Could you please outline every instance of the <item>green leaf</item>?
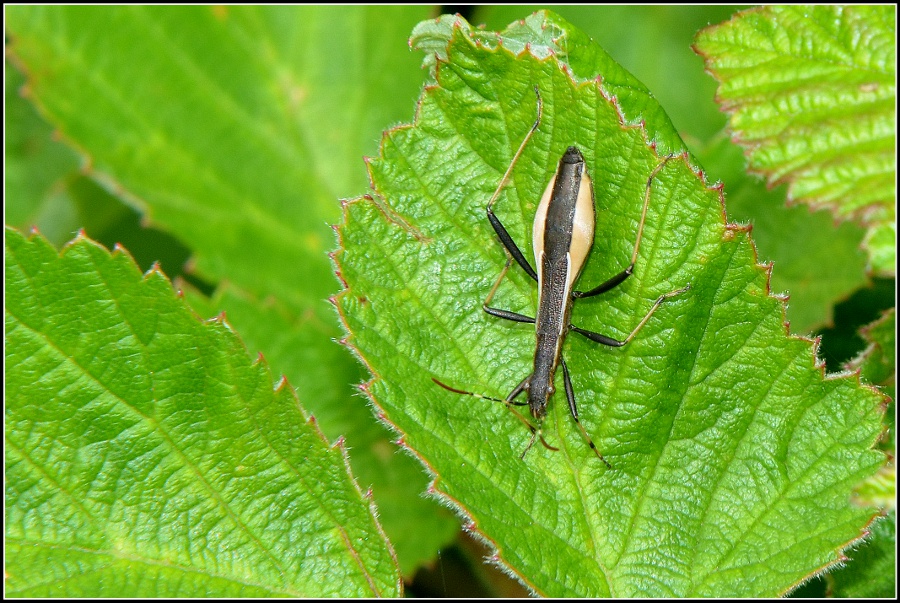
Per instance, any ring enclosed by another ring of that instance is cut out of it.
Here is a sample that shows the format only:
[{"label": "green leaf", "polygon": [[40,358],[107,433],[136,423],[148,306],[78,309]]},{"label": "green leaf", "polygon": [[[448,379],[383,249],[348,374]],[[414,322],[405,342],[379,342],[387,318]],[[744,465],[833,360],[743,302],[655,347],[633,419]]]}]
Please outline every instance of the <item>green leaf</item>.
[{"label": "green leaf", "polygon": [[786,206],[783,188],[771,192],[754,183],[758,178],[747,174],[739,148],[723,137],[710,145],[696,151],[706,168],[726,183],[727,216],[730,221],[752,224],[753,240],[761,259],[776,266],[771,275],[771,291],[790,295],[787,316],[792,333],[805,334],[823,326],[834,324],[834,305],[868,284],[865,274],[867,256],[860,248],[865,233],[861,227],[851,222],[835,223],[832,214],[826,211],[812,212],[805,206]]},{"label": "green leaf", "polygon": [[[662,154],[682,152],[686,149],[668,117],[645,86],[619,65],[584,33],[553,12],[539,11],[522,20],[513,23],[501,34],[472,29],[460,16],[442,15],[435,21],[426,21],[417,25],[410,38],[410,47],[426,51],[422,66],[429,67],[433,79],[435,59],[446,59],[446,47],[457,31],[464,32],[480,43],[495,47],[500,44],[517,54],[527,49],[535,56],[541,58],[556,56],[565,62],[576,77],[587,80],[597,78],[605,93],[620,100],[625,122],[631,124],[645,123],[656,136],[655,141]],[[597,71],[596,65],[606,65],[602,73]]]},{"label": "green leaf", "polygon": [[22,97],[29,92],[19,71],[6,66],[5,77],[6,136],[4,182],[6,223],[25,227],[39,225],[42,232],[56,244],[65,243],[81,226],[76,211],[66,194],[66,188],[78,168],[77,156],[62,143],[52,140],[52,130],[36,113],[33,106]]},{"label": "green leaf", "polygon": [[415,461],[394,453],[387,430],[373,421],[371,411],[350,385],[363,376],[357,362],[333,341],[341,335],[327,300],[339,287],[326,253],[334,245],[331,225],[339,219],[339,198],[366,190],[365,174],[359,169],[363,153],[374,153],[383,124],[409,119],[422,81],[417,61],[404,42],[414,24],[428,15],[430,7],[15,7],[7,10],[11,54],[27,73],[32,97],[53,126],[84,155],[92,176],[142,211],[145,222],[173,234],[193,252],[190,267],[197,276],[221,287],[209,304],[192,295],[189,299],[209,317],[227,311],[229,321],[248,343],[253,356],[262,351],[272,367],[293,382],[331,440],[344,434],[362,485],[372,485],[405,574],[429,558],[458,531],[458,523],[435,503],[419,496],[428,481]]},{"label": "green leaf", "polygon": [[322,346],[316,339],[320,331],[305,327],[305,322],[318,320],[314,315],[296,317],[272,299],[262,300],[253,299],[227,285],[219,288],[211,301],[190,290],[186,293],[194,308],[205,308],[202,315],[214,315],[216,308],[225,310],[229,323],[241,324],[241,334],[249,350],[265,349],[265,357],[294,383],[298,382],[298,396],[305,408],[316,407],[315,418],[325,434],[338,433],[345,437],[351,452],[353,470],[362,485],[372,484],[380,520],[396,551],[403,576],[410,576],[419,565],[434,557],[437,549],[452,541],[459,531],[459,524],[449,510],[420,495],[427,483],[419,464],[407,455],[399,455],[382,427],[375,422],[370,411],[358,396],[350,403],[323,405],[321,400],[330,400],[349,388],[348,384],[359,380],[356,367],[348,367],[342,362],[345,352],[339,345]]},{"label": "green leaf", "polygon": [[138,214],[80,171],[77,154],[57,137],[49,124],[41,118],[34,106],[26,100],[32,94],[22,74],[10,66],[6,71],[6,120],[7,134],[5,182],[6,202],[6,224],[22,230],[36,229],[59,249],[81,230],[102,244],[112,246],[118,243],[127,248],[138,264],[148,268],[155,262],[169,275],[179,275],[186,260],[185,249],[170,237],[159,231],[142,227]]},{"label": "green leaf", "polygon": [[391,550],[378,524],[370,498],[363,496],[350,473],[343,445],[331,447],[283,380],[275,385],[264,361],[252,362],[224,320],[200,323],[157,270],[143,277],[128,255],[119,251],[112,254],[85,238],[76,239],[60,255],[39,235],[26,240],[16,230],[6,230],[6,495],[7,595],[36,597],[363,596],[399,594],[399,574]]},{"label": "green leaf", "polygon": [[[896,310],[892,308],[882,314],[880,318],[860,330],[860,336],[869,344],[858,356],[846,364],[847,370],[859,372],[864,380],[877,386],[892,399],[886,416],[888,420],[888,429],[881,446],[895,456],[896,444],[895,402],[896,398]],[[895,485],[895,476],[892,480]]]},{"label": "green leaf", "polygon": [[[854,561],[833,576],[832,589],[838,596],[863,598],[890,597],[896,587],[893,570],[896,566],[896,468],[892,465],[882,468],[878,473],[859,484],[854,491],[857,504],[885,508],[886,518],[876,521],[871,530],[871,537],[849,556]],[[896,311],[892,308],[875,321],[860,330],[860,335],[868,344],[866,349],[846,365],[847,370],[859,372],[864,380],[876,385],[891,398],[886,414],[888,423],[879,446],[892,457],[896,459],[896,413],[895,409],[896,389]]]},{"label": "green leaf", "polygon": [[[854,494],[856,502],[863,506],[877,506],[883,509],[892,510],[896,509],[896,472],[894,467],[886,466],[873,476],[868,478],[856,487]],[[892,447],[890,451],[893,457],[895,447]]]},{"label": "green leaf", "polygon": [[707,68],[720,83],[718,99],[723,109],[729,113],[731,130],[748,154],[751,169],[764,174],[771,185],[789,182],[789,200],[829,208],[839,219],[854,219],[869,228],[868,247],[871,270],[883,275],[895,275],[896,234],[889,238],[884,232],[896,219],[896,84],[896,18],[894,8],[884,6],[798,6],[766,7],[743,12],[726,23],[706,29],[698,35],[695,47],[705,59]]},{"label": "green leaf", "polygon": [[832,596],[844,598],[869,599],[880,598],[889,599],[895,596],[896,585],[894,579],[896,564],[896,511],[874,522],[871,528],[871,536],[848,554],[850,558],[847,566],[829,578]]},{"label": "green leaf", "polygon": [[879,385],[890,386],[895,383],[896,363],[896,313],[895,308],[883,313],[878,320],[862,329],[860,334],[869,344],[865,351],[847,365],[849,370],[861,370],[863,377],[871,383]]},{"label": "green leaf", "polygon": [[[725,225],[720,190],[708,188],[684,158],[668,162],[654,181],[644,235],[634,275],[613,292],[575,304],[573,324],[624,339],[659,295],[690,284],[691,291],[665,303],[627,347],[607,350],[572,334],[564,348],[584,426],[614,468],[608,470],[591,452],[570,417],[561,392],[552,399],[542,434],[558,453],[536,446],[520,461],[529,433],[501,404],[456,395],[434,385],[432,377],[459,388],[502,398],[529,373],[534,336],[528,325],[507,323],[486,315],[480,307],[506,260],[483,209],[535,117],[535,84],[544,102],[541,126],[521,156],[494,210],[528,258],[535,206],[565,147],[576,143],[586,157],[597,200],[597,236],[580,288],[590,288],[622,270],[631,257],[648,177],[662,160],[651,143],[668,135],[640,123],[641,103],[604,94],[605,72],[621,70],[593,48],[568,47],[568,54],[598,57],[586,82],[575,69],[524,50],[516,55],[504,44],[477,44],[465,26],[452,27],[446,52],[435,64],[436,85],[423,92],[415,125],[396,128],[384,138],[380,157],[369,164],[374,194],[346,204],[336,261],[348,288],[337,300],[353,345],[375,374],[367,389],[379,410],[436,477],[432,487],[467,518],[469,525],[497,548],[496,558],[538,594],[553,596],[773,596],[841,559],[840,549],[860,537],[875,511],[850,505],[851,486],[878,470],[885,457],[871,447],[880,434],[882,396],[849,378],[823,378],[811,341],[786,336],[783,302],[768,295],[767,270],[758,265],[746,230]],[[495,296],[495,306],[534,316],[535,285],[515,265]],[[585,39],[567,31],[568,40]]]},{"label": "green leaf", "polygon": [[[337,87],[315,96],[308,90],[323,84],[321,52],[309,53],[301,42],[310,41],[320,26],[348,42],[354,38],[331,29],[346,21],[321,8],[315,13],[246,7],[133,7],[113,9],[94,7],[17,7],[9,13],[14,55],[30,70],[29,86],[41,109],[89,156],[97,177],[127,190],[132,201],[196,249],[196,272],[213,281],[227,278],[253,291],[272,293],[294,305],[329,311],[321,301],[335,287],[327,259],[311,262],[310,256],[323,258],[333,237],[327,225],[339,215],[336,198],[366,184],[347,164],[357,153],[336,151],[332,137],[338,123],[359,119],[361,100],[347,99]],[[348,82],[377,68],[378,52],[366,64],[330,61],[344,71],[327,75]],[[250,48],[233,42],[252,34],[263,37]],[[154,77],[134,78],[133,66],[139,62]],[[360,12],[351,23],[365,28],[366,15]],[[366,117],[384,123],[386,115],[377,113]],[[262,173],[271,175],[263,186],[258,179]],[[39,71],[36,66],[53,66],[53,71]],[[192,35],[197,31],[209,32],[201,39]],[[263,261],[278,256],[279,262]]]},{"label": "green leaf", "polygon": [[[572,4],[555,6],[553,10],[582,30],[649,90],[671,119],[682,138],[693,148],[696,139],[704,140],[716,134],[726,121],[713,100],[715,84],[704,72],[690,46],[697,30],[710,24],[728,19],[737,9],[731,5],[670,5]],[[471,21],[499,28],[517,19],[527,10],[520,5],[493,5],[477,6]],[[576,60],[578,55],[571,55],[568,60]]]}]

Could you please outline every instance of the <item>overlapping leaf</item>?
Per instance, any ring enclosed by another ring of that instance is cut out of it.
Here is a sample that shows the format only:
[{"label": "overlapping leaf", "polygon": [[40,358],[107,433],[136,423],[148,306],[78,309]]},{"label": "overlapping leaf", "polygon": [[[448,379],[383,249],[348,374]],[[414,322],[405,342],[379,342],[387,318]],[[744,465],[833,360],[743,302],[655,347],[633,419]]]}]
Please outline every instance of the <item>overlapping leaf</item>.
[{"label": "overlapping leaf", "polygon": [[224,321],[202,324],[175,295],[168,280],[155,270],[143,277],[126,253],[110,253],[87,239],[79,238],[60,255],[39,235],[26,239],[12,229],[6,231],[6,373],[5,492],[6,594],[31,597],[364,596],[399,594],[399,574],[395,559],[375,517],[370,498],[363,496],[349,471],[343,446],[331,447],[284,382],[273,390],[272,375],[263,361],[253,362]]},{"label": "overlapping leaf", "polygon": [[[381,156],[369,166],[375,195],[347,204],[337,262],[348,289],[337,300],[354,345],[376,374],[367,389],[384,414],[435,475],[434,488],[460,508],[474,528],[498,548],[498,557],[538,593],[556,596],[755,596],[782,593],[815,571],[839,560],[842,546],[860,536],[873,511],[849,506],[851,485],[876,471],[884,457],[870,448],[880,433],[881,396],[852,379],[825,379],[809,342],[786,335],[782,303],[768,295],[767,271],[758,266],[746,231],[725,226],[719,191],[708,189],[685,159],[671,160],[654,181],[645,234],[634,276],[613,293],[577,304],[573,321],[581,327],[624,338],[659,295],[690,283],[692,291],[665,304],[628,347],[611,351],[572,335],[565,348],[583,423],[614,468],[608,470],[587,448],[558,392],[544,425],[544,435],[560,452],[537,447],[520,461],[529,433],[502,405],[458,396],[434,386],[431,378],[489,395],[503,396],[529,373],[534,336],[527,325],[504,323],[482,313],[481,304],[506,259],[483,212],[486,202],[535,117],[535,84],[545,102],[541,126],[515,167],[512,180],[495,209],[527,256],[532,251],[527,237],[537,201],[566,146],[578,144],[593,175],[598,209],[595,247],[580,283],[587,289],[622,269],[630,257],[648,176],[662,159],[649,143],[668,133],[643,129],[624,117],[641,112],[605,95],[595,76],[612,67],[600,53],[589,81],[576,80],[556,59],[473,42],[464,27],[454,27],[444,58],[435,62],[436,85],[423,94],[415,125],[394,130],[383,140]],[[516,268],[500,288],[494,304],[516,312],[534,313],[535,285]]]},{"label": "overlapping leaf", "polygon": [[830,590],[834,597],[865,599],[883,598],[888,599],[894,597],[895,589],[894,571],[896,566],[896,511],[874,524],[870,538],[850,553],[850,560],[846,569],[836,573],[833,577],[829,576]]},{"label": "overlapping leaf", "polygon": [[847,366],[852,370],[861,370],[864,376],[869,382],[887,387],[895,387],[896,371],[896,311],[893,309],[886,312],[875,322],[862,329],[862,334],[868,344],[866,350]]},{"label": "overlapping leaf", "polygon": [[866,244],[872,269],[884,275],[894,275],[896,240],[896,16],[891,6],[770,6],[745,12],[726,23],[700,32],[695,47],[705,57],[709,71],[720,81],[718,101],[730,115],[731,128],[749,156],[751,168],[765,174],[771,184],[787,182],[791,199],[816,206],[828,206],[839,219],[853,218],[869,228]]}]

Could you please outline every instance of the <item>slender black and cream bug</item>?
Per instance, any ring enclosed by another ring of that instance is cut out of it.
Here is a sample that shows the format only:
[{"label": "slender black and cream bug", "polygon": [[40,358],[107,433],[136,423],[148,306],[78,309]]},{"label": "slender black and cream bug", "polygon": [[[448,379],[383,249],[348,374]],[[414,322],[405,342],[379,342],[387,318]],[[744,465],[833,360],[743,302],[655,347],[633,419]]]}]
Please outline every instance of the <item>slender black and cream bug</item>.
[{"label": "slender black and cream bug", "polygon": [[[569,372],[562,354],[563,343],[570,330],[604,346],[620,347],[631,341],[663,301],[688,290],[689,286],[660,296],[634,330],[622,341],[574,326],[569,322],[574,299],[591,297],[611,290],[623,282],[633,273],[643,232],[653,180],[671,156],[660,162],[647,179],[643,207],[631,261],[627,268],[589,291],[576,291],[574,286],[584,266],[594,240],[595,214],[593,187],[582,153],[573,145],[565,151],[539,203],[533,226],[533,245],[537,272],[530,264],[493,211],[493,207],[527,143],[540,124],[543,103],[536,87],[538,117],[517,151],[486,208],[488,218],[507,254],[507,262],[484,302],[483,310],[494,316],[512,321],[536,324],[536,345],[532,373],[520,382],[504,400],[452,388],[432,377],[437,384],[453,392],[505,403],[516,416],[529,427],[532,437],[522,454],[523,459],[538,438],[546,448],[557,450],[544,441],[541,430],[549,399],[555,390],[554,380],[557,367],[562,367],[565,392],[571,414],[586,441],[602,461],[610,467],[580,422]],[[513,259],[538,284],[539,298],[536,318],[489,306]],[[537,428],[511,406],[527,405],[537,424]],[[514,401],[523,391],[527,391],[527,402]]]}]

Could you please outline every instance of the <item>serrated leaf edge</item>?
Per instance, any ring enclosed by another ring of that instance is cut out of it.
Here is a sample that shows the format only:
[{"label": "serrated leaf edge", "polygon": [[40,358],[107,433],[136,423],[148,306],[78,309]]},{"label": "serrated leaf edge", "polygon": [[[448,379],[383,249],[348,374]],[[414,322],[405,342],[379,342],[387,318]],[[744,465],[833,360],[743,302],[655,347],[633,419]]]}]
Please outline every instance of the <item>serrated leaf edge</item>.
[{"label": "serrated leaf edge", "polygon": [[839,211],[840,205],[838,201],[825,201],[815,197],[804,197],[795,195],[796,185],[791,172],[775,177],[770,170],[753,167],[753,155],[762,145],[744,139],[742,132],[732,129],[730,125],[731,119],[742,104],[728,101],[721,97],[721,87],[725,82],[711,65],[711,58],[698,48],[697,40],[702,35],[728,25],[736,19],[745,15],[769,12],[770,6],[759,6],[737,12],[726,22],[708,26],[696,34],[695,41],[691,46],[695,53],[703,59],[705,71],[720,85],[714,96],[716,104],[729,116],[729,128],[732,132],[731,142],[740,148],[747,164],[746,172],[760,176],[764,181],[768,190],[772,190],[784,184],[787,188],[785,203],[787,207],[800,204],[807,206],[812,211],[826,210],[833,215],[835,222],[855,221],[865,228],[867,233],[863,242],[860,246],[869,259],[868,273],[874,272],[872,251],[867,244],[883,221],[871,222],[871,214],[876,214],[883,210],[882,205],[868,205],[842,216]]},{"label": "serrated leaf edge", "polygon": [[[129,268],[140,274],[142,284],[154,279],[160,279],[172,289],[178,301],[194,318],[202,328],[224,329],[246,352],[247,348],[240,336],[228,322],[224,312],[208,320],[201,318],[184,298],[183,292],[175,287],[156,261],[146,272],[141,273],[141,269],[126,248],[117,243],[111,251],[102,244],[92,239],[81,228],[72,240],[68,241],[56,254],[60,259],[80,245],[89,245],[101,250],[114,259],[120,258],[128,264]],[[293,399],[299,411],[325,448],[339,452],[346,473],[360,500],[367,503],[367,508],[377,530],[386,544],[395,569],[398,593],[402,596],[403,585],[396,553],[381,524],[371,490],[363,493],[351,469],[347,447],[342,435],[332,444],[321,430],[315,417],[302,406],[293,387],[282,374],[273,387],[273,395],[287,391]],[[359,556],[355,547],[340,524],[335,521],[346,547],[357,563],[375,596],[382,596],[369,571]],[[36,239],[49,248],[54,248],[34,226],[26,237],[19,229],[6,225],[7,235],[11,232],[31,243]],[[256,360],[249,364],[253,370],[262,370],[272,377],[272,371],[263,354],[259,353]],[[269,590],[272,585],[258,584],[259,588]],[[222,579],[233,580],[230,576],[221,575]],[[184,571],[197,571],[193,568],[186,567]],[[240,583],[251,585],[250,581]]]}]

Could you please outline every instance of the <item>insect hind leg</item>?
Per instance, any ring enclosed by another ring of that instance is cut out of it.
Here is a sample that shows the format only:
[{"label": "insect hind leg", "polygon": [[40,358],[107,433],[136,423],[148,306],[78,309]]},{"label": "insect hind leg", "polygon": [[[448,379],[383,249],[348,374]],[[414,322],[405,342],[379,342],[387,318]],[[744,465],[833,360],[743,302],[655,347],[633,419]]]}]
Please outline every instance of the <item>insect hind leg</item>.
[{"label": "insect hind leg", "polygon": [[568,369],[564,359],[560,358],[563,371],[565,390],[570,412],[576,424],[590,447],[607,467],[612,469],[612,467],[599,451],[591,438],[579,420],[577,408],[575,402],[574,392],[571,381]]},{"label": "insect hind leg", "polygon": [[595,332],[582,329],[573,325],[569,325],[569,329],[595,342],[612,347],[620,347],[625,345],[631,341],[648,321],[662,303],[671,298],[690,290],[691,286],[689,285],[662,295],[655,301],[651,308],[631,333],[623,340],[618,340]]}]

